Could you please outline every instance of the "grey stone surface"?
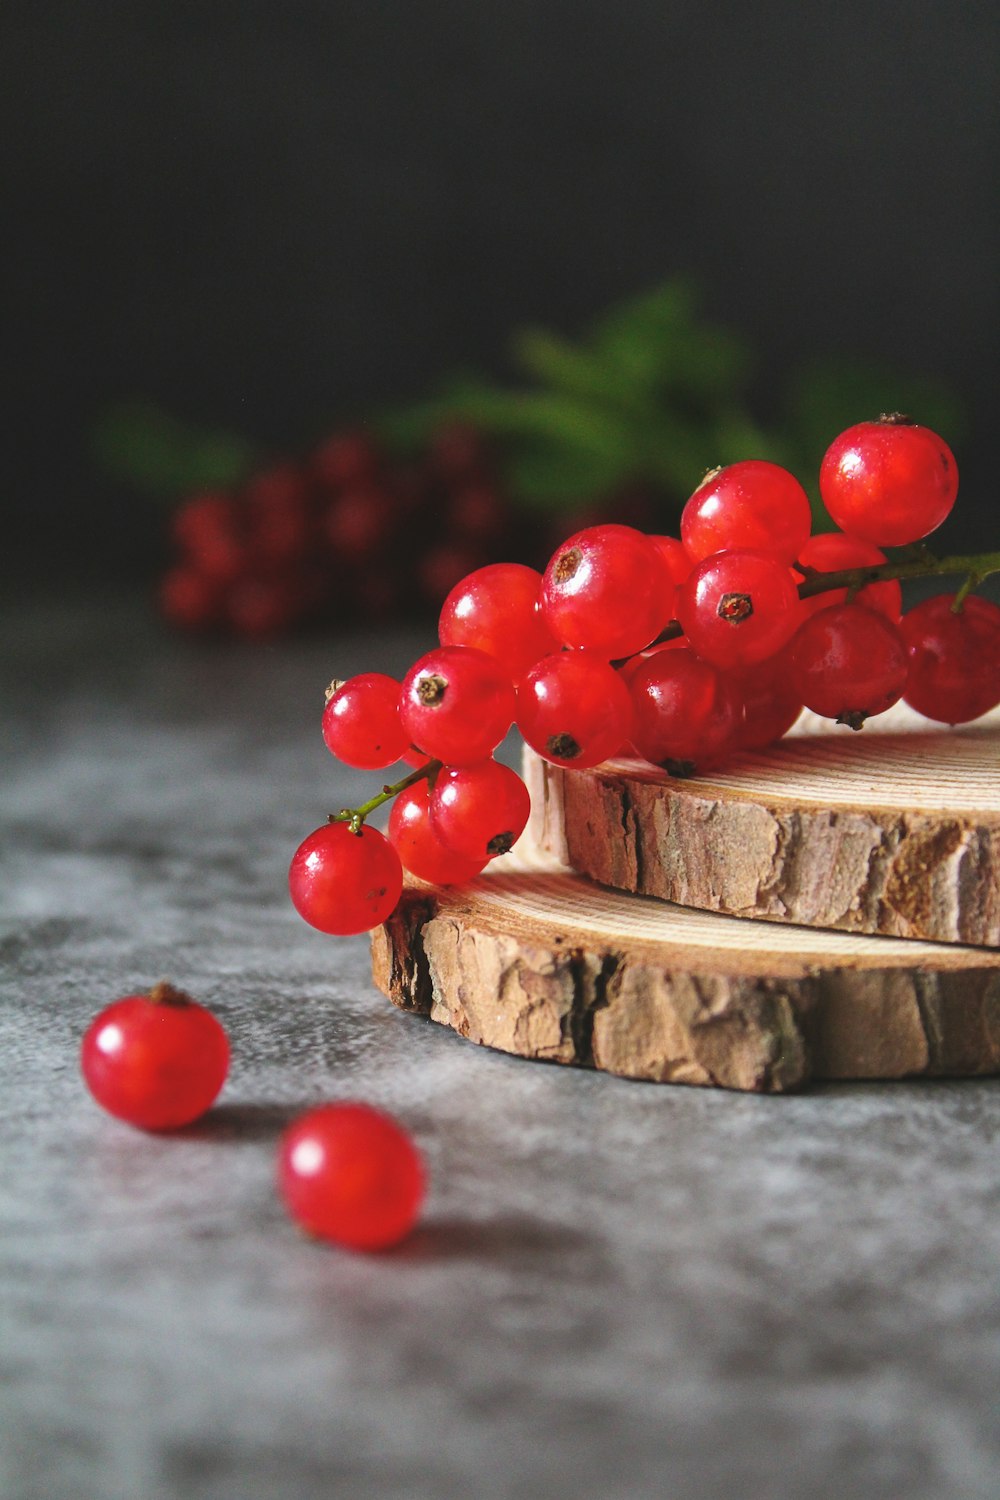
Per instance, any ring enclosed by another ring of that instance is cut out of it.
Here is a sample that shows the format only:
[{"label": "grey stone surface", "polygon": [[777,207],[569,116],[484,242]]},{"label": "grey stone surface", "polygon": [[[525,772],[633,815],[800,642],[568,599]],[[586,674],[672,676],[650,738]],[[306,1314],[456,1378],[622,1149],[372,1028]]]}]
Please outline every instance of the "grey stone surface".
[{"label": "grey stone surface", "polygon": [[[758,1098],[639,1085],[494,1055],[391,1009],[369,984],[366,940],[326,940],[300,923],[287,904],[284,870],[297,839],[373,779],[336,770],[315,731],[324,681],[366,667],[400,668],[418,644],[401,636],[259,648],[191,647],[168,641],[132,606],[108,611],[16,607],[4,614],[0,1095],[0,1495],[7,1500],[297,1500],[319,1495],[407,1500],[512,1497],[835,1500],[984,1500],[998,1495],[998,1083],[840,1086],[793,1098]],[[276,1135],[303,1106],[341,1096],[378,1101],[412,1126],[427,1156],[433,1181],[424,1224],[403,1248],[362,1258],[305,1241],[285,1218],[272,1189]],[[170,1138],[145,1136],[100,1114],[77,1080],[78,1037],[101,1004],[167,975],[214,1007],[232,1034],[235,1064],[221,1103],[202,1123]]]}]

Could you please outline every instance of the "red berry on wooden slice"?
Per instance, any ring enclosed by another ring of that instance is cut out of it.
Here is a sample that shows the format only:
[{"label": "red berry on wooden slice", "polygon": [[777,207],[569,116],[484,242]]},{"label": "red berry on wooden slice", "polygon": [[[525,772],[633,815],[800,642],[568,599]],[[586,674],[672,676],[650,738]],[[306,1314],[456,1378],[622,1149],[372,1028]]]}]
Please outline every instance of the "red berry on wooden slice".
[{"label": "red berry on wooden slice", "polygon": [[553,636],[567,646],[597,650],[608,660],[628,656],[650,644],[671,617],[675,589],[659,546],[649,537],[632,527],[609,524],[588,528],[573,535],[555,552],[544,573],[541,594],[543,617]]},{"label": "red berry on wooden slice", "polygon": [[516,695],[510,675],[496,659],[479,650],[463,646],[442,646],[420,657],[404,678],[400,696],[400,717],[410,742],[432,757],[453,765],[470,765],[487,758],[505,736],[513,720],[516,707]]},{"label": "red berry on wooden slice", "polygon": [[809,537],[811,526],[811,507],[807,494],[797,479],[788,470],[765,460],[746,460],[710,472],[687,502],[681,516],[681,535],[685,549],[695,563],[718,551],[735,549],[763,552],[789,564],[795,560]]},{"label": "red berry on wooden slice", "polygon": [[402,888],[402,870],[397,852],[380,832],[365,825],[355,834],[346,822],[334,822],[319,827],[302,842],[293,857],[289,872],[289,886],[292,902],[305,921],[322,932],[341,936],[363,933],[383,922],[397,906]]},{"label": "red berry on wooden slice", "polygon": [[909,655],[910,669],[904,697],[912,708],[932,719],[950,724],[965,723],[980,716],[1000,703],[1000,606],[976,595],[967,596],[958,611],[953,611],[953,595],[937,595],[923,601],[904,615],[900,629]]},{"label": "red berry on wooden slice", "polygon": [[444,843],[438,834],[431,819],[428,788],[425,781],[406,789],[395,798],[389,820],[388,836],[405,869],[418,878],[436,885],[463,884],[474,878],[482,871],[490,856],[486,852],[474,856],[460,852]]},{"label": "red berry on wooden slice", "polygon": [[759,662],[776,653],[789,641],[803,619],[803,609],[789,567],[771,555],[735,550],[712,554],[697,565],[678,592],[678,618],[692,647],[699,655],[726,670]]},{"label": "red berry on wooden slice", "polygon": [[806,708],[858,730],[869,717],[885,711],[902,696],[907,680],[909,660],[900,630],[882,614],[857,604],[836,604],[808,618],[796,635],[789,654],[791,679]]},{"label": "red berry on wooden slice", "polygon": [[841,530],[881,546],[902,546],[925,537],[942,523],[954,506],[958,485],[958,468],[949,446],[932,430],[895,415],[876,422],[864,422],[847,429],[834,440],[823,459],[820,474],[820,493],[831,516]]},{"label": "red berry on wooden slice", "polygon": [[525,828],[530,811],[530,798],[525,784],[514,770],[490,759],[478,765],[461,768],[443,768],[435,777],[429,800],[431,823],[439,839],[450,848],[470,859],[484,860],[508,853]]},{"label": "red berry on wooden slice", "polygon": [[696,771],[718,763],[733,748],[742,725],[743,703],[735,680],[697,656],[689,647],[647,656],[631,677],[630,690],[634,711],[632,742],[641,756],[677,775],[693,775]]},{"label": "red berry on wooden slice", "polygon": [[426,1175],[421,1157],[409,1134],[392,1117],[367,1105],[347,1102],[320,1106],[299,1117],[285,1130],[279,1146],[278,1187],[290,1215],[307,1233],[355,1250],[373,1251],[388,1248],[406,1238],[418,1220],[426,1189]]},{"label": "red berry on wooden slice", "polygon": [[579,769],[590,768],[618,752],[631,735],[632,709],[628,688],[619,673],[598,653],[581,650],[553,654],[536,663],[519,684],[517,722],[523,737],[532,748],[552,763]]},{"label": "red berry on wooden slice", "polygon": [[229,1064],[229,1045],[224,1029],[211,1012],[168,984],[159,984],[147,995],[130,995],[115,1002],[97,1014],[84,1035],[81,1052],[81,1073],[92,1096],[107,1112],[138,1127],[154,1131],[178,1128],[198,1119],[213,1103],[224,1084]]}]

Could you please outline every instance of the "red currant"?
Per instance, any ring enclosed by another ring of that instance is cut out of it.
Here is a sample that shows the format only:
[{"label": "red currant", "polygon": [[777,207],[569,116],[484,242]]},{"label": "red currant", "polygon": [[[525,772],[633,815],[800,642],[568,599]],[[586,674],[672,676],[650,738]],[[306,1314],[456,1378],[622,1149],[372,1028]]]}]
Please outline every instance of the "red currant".
[{"label": "red currant", "polygon": [[798,480],[784,468],[765,460],[746,460],[710,472],[687,502],[681,517],[682,542],[695,563],[714,553],[734,549],[766,553],[790,565],[796,558],[810,535],[811,509],[808,497]]},{"label": "red currant", "polygon": [[409,737],[401,724],[398,711],[400,684],[396,679],[380,673],[361,673],[337,685],[326,703],[322,720],[322,734],[328,749],[342,762],[360,769],[382,769],[402,758],[409,747]]},{"label": "red currant", "polygon": [[541,594],[543,617],[554,636],[565,645],[596,650],[608,659],[629,656],[650,644],[671,617],[674,587],[658,545],[644,533],[627,526],[609,524],[585,529],[570,537],[555,553],[544,573]]},{"label": "red currant", "polygon": [[400,718],[410,741],[429,755],[452,765],[471,765],[488,757],[510,729],[516,707],[516,697],[511,677],[494,658],[474,648],[462,646],[443,646],[420,657],[404,679],[400,697]]},{"label": "red currant", "polygon": [[965,598],[958,612],[952,610],[953,596],[937,595],[923,601],[905,614],[900,627],[911,663],[904,698],[913,708],[933,720],[954,724],[967,722],[982,715],[1000,703],[1000,606],[973,594]]},{"label": "red currant", "polygon": [[908,662],[906,648],[899,629],[883,615],[858,604],[841,603],[829,607],[808,618],[795,637],[789,655],[791,681],[807,708],[856,729],[861,727],[867,717],[883,712],[899,699],[907,682]]},{"label": "red currant", "polygon": [[632,675],[630,689],[634,711],[632,742],[640,755],[678,775],[688,775],[719,762],[733,746],[742,722],[742,700],[734,680],[699,658],[689,647],[650,655]]},{"label": "red currant", "polygon": [[743,722],[739,735],[739,748],[754,749],[762,748],[781,738],[800,716],[803,705],[790,675],[786,649],[758,664],[741,669],[736,677],[744,707]]},{"label": "red currant", "polygon": [[631,736],[632,710],[628,688],[616,670],[599,654],[583,650],[555,653],[537,662],[518,685],[518,726],[526,742],[549,762],[578,769],[593,766],[615,754]]},{"label": "red currant", "polygon": [[227,1035],[218,1020],[206,1009],[168,984],[159,984],[147,995],[130,995],[108,1006],[92,1021],[83,1038],[81,1054],[82,1077],[95,1100],[112,1115],[147,1130],[175,1129],[194,1121],[210,1107],[221,1090],[230,1064]]},{"label": "red currant", "polygon": [[291,1217],[308,1233],[355,1250],[380,1250],[397,1244],[412,1230],[418,1220],[426,1189],[426,1177],[421,1157],[409,1134],[391,1117],[366,1104],[345,1102],[317,1107],[291,1123],[279,1143],[278,1186]]},{"label": "red currant", "polygon": [[[821,574],[878,565],[886,561],[885,553],[870,543],[839,531],[815,534],[804,546],[797,561]],[[857,592],[854,601],[882,613],[897,624],[901,616],[901,587],[898,580],[885,580],[866,585]],[[846,600],[848,589],[823,591],[802,601],[804,613],[809,615],[829,606]]]},{"label": "red currant", "polygon": [[424,781],[404,790],[395,798],[388,825],[388,836],[404,867],[419,879],[438,885],[463,884],[474,878],[481,872],[489,857],[486,852],[473,856],[459,852],[444,843],[438,835],[431,820],[428,787]]},{"label": "red currant", "polygon": [[772,556],[757,552],[734,550],[712,554],[697,565],[678,593],[678,617],[688,639],[698,655],[725,669],[754,664],[778,652],[794,634],[804,615],[790,568]]},{"label": "red currant", "polygon": [[823,459],[820,474],[820,492],[831,517],[843,531],[881,546],[901,546],[921,539],[938,527],[949,514],[957,496],[958,470],[952,451],[935,432],[895,416],[855,425],[836,438]]},{"label": "red currant", "polygon": [[507,853],[524,830],[530,811],[530,797],[522,779],[510,767],[489,759],[477,765],[461,768],[443,768],[436,777],[430,796],[431,823],[439,839],[450,848],[472,859],[490,858]]},{"label": "red currant", "polygon": [[350,935],[368,931],[386,920],[398,904],[402,887],[402,871],[398,854],[384,835],[366,825],[354,834],[346,821],[322,825],[303,841],[293,857],[288,877],[292,902],[305,921],[322,932],[338,935]]},{"label": "red currant", "polygon": [[559,648],[542,617],[538,600],[542,577],[535,569],[516,563],[498,563],[481,568],[464,577],[448,594],[440,613],[439,636],[442,645],[473,647],[497,658],[516,681],[537,659]]}]

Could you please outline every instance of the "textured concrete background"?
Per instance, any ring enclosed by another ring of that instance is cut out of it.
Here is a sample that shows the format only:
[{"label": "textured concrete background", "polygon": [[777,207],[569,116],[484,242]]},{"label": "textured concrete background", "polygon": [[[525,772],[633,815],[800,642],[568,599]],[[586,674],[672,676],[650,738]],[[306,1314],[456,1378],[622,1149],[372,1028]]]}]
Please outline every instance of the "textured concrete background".
[{"label": "textured concrete background", "polygon": [[[2,802],[2,994],[0,998],[0,1495],[7,1500],[301,1500],[314,1495],[416,1500],[521,1497],[826,1500],[996,1500],[998,1485],[998,1083],[850,1086],[777,1100],[643,1086],[493,1055],[391,1009],[369,984],[366,940],[323,939],[297,920],[285,898],[285,866],[298,838],[373,779],[338,772],[316,733],[323,684],[362,667],[400,668],[417,644],[400,636],[269,649],[187,648],[158,636],[139,610],[74,610],[9,609],[4,616],[0,734],[9,750]],[[309,1103],[351,1095],[383,1104],[412,1126],[429,1160],[433,1186],[423,1227],[397,1252],[367,1259],[306,1242],[286,1220],[272,1190],[275,1139],[283,1123]],[[234,1041],[234,1069],[221,1103],[203,1123],[171,1138],[147,1137],[98,1113],[77,1080],[78,1037],[102,1003],[168,975],[218,1010]]]}]

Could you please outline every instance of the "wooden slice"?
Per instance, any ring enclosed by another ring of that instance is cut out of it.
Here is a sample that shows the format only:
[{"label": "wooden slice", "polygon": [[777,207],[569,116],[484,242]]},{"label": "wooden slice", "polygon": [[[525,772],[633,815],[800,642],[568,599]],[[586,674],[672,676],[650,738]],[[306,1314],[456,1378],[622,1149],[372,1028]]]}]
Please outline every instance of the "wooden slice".
[{"label": "wooden slice", "polygon": [[552,857],[518,848],[468,887],[443,889],[410,883],[394,917],[371,935],[375,983],[402,1009],[425,1014],[473,1041],[529,1058],[596,1067],[625,1077],[766,1092],[793,1090],[812,1080],[986,1074],[1000,1072],[1000,952],[749,923],[604,889],[562,868]]},{"label": "wooden slice", "polygon": [[570,866],[607,885],[729,915],[858,932],[996,947],[1000,944],[1000,709],[970,725],[942,729],[901,705],[855,733],[806,713],[788,738],[763,752],[745,754],[720,771],[681,781],[641,762],[613,760],[591,771],[563,771],[527,751],[525,765],[538,841]]}]

